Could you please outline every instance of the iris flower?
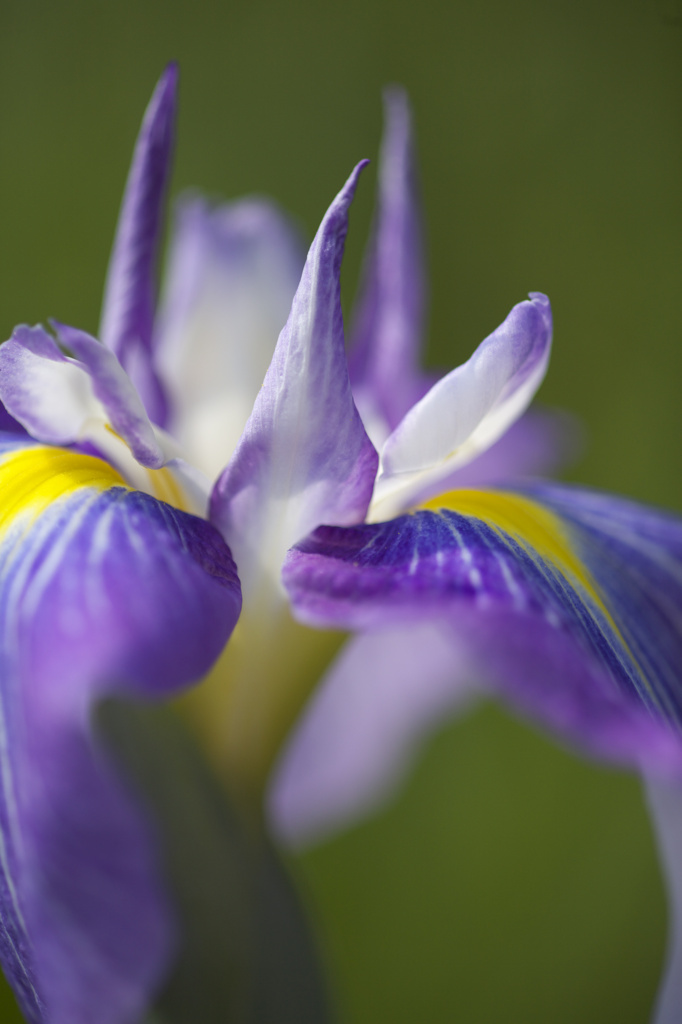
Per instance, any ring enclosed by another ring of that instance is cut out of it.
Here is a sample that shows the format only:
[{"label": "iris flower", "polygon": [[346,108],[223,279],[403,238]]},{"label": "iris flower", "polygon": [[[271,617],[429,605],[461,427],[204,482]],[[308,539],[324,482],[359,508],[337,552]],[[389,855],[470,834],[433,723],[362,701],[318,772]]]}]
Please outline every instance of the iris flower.
[{"label": "iris flower", "polygon": [[[150,1020],[234,1019],[201,1011],[164,1012],[161,992],[187,951],[192,922],[164,842],[197,831],[217,794],[195,797],[192,754],[176,765],[165,746],[154,767],[157,800],[132,768],[155,743],[143,729],[129,761],[97,717],[106,702],[161,704],[170,700],[206,751],[235,835],[213,858],[232,901],[226,949],[219,931],[189,974],[217,956],[218,974],[256,943],[253,920],[239,916],[255,836],[300,843],[369,810],[398,780],[421,733],[469,697],[474,679],[585,752],[644,774],[669,876],[674,923],[682,905],[682,740],[682,523],[669,515],[594,491],[527,479],[549,465],[556,422],[526,410],[548,367],[552,325],[548,298],[532,292],[462,365],[435,382],[417,368],[425,301],[411,123],[404,94],[389,92],[377,214],[346,360],[339,279],[350,204],[364,163],[357,166],[329,208],[304,261],[296,232],[274,206],[256,199],[215,208],[194,197],[180,206],[160,308],[156,310],[155,272],[173,138],[177,69],[168,67],[145,115],[123,201],[106,287],[99,339],[67,325],[18,327],[0,349],[0,396],[13,419],[1,438],[0,617],[0,957],[27,1021],[49,1024],[129,1024],[157,1006]],[[306,972],[283,945],[256,967],[235,1020],[323,1020],[318,991],[302,996],[307,1011],[292,1010],[272,978]],[[675,929],[656,1021],[669,1024],[682,1014],[682,947]],[[259,908],[301,930],[294,899],[273,867]]]}]

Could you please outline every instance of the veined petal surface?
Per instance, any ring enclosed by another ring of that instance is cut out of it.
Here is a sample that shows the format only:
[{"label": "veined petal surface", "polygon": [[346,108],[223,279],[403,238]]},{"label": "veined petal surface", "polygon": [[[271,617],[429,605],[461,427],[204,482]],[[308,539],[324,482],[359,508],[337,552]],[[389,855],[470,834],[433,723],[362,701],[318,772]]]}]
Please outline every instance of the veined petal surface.
[{"label": "veined petal surface", "polygon": [[[431,380],[418,371],[418,360],[424,332],[425,283],[421,215],[418,192],[412,121],[407,96],[401,88],[393,87],[385,91],[385,130],[379,162],[379,187],[376,220],[364,265],[360,299],[355,314],[350,348],[349,367],[355,398],[374,444],[382,443],[412,406],[428,389]],[[372,425],[379,418],[381,437],[374,437]]]},{"label": "veined petal surface", "polygon": [[340,295],[340,269],[348,223],[348,211],[363,164],[358,165],[328,210],[312,244],[287,322],[279,338],[273,359],[236,452],[214,488],[211,501],[211,519],[223,533],[233,551],[245,591],[262,572],[272,577],[278,585],[280,567],[287,549],[321,522],[353,523],[363,520],[370,500],[378,459],[353,402],[346,361]]},{"label": "veined petal surface", "polygon": [[175,944],[173,912],[165,891],[153,824],[93,733],[90,724],[93,703],[107,696],[162,700],[203,675],[224,646],[240,610],[240,592],[234,564],[222,539],[209,524],[126,487],[116,472],[102,460],[68,451],[5,440],[0,444],[0,479],[4,499],[0,515],[0,957],[27,1019],[36,1024],[130,1024],[138,1019],[168,971]]},{"label": "veined petal surface", "polygon": [[479,679],[496,687],[529,714],[594,754],[664,775],[680,775],[682,767],[682,523],[670,515],[597,493],[556,485],[531,485],[516,491],[455,491],[428,502],[428,506],[389,522],[345,528],[321,527],[289,554],[283,576],[297,616],[309,624],[370,630],[421,619],[446,622],[476,660]]},{"label": "veined petal surface", "polygon": [[277,339],[287,319],[306,256],[296,230],[272,203],[253,199],[212,207],[197,197],[180,203],[176,216],[166,283],[154,348],[156,360],[170,399],[169,429],[178,440],[190,461],[214,480],[226,466],[242,434],[273,355]]},{"label": "veined petal surface", "polygon": [[407,508],[425,487],[440,480],[490,447],[527,408],[545,375],[551,349],[552,321],[549,299],[538,293],[531,293],[530,300],[517,304],[500,327],[484,340],[468,361],[439,380],[407,414],[386,441],[381,451],[381,463],[369,518],[375,522],[390,517]]},{"label": "veined petal surface", "polygon": [[75,357],[66,356],[52,336],[40,326],[15,328],[12,337],[0,347],[0,397],[9,411],[37,440],[63,445],[87,438],[89,425],[108,423],[129,447],[135,459],[146,468],[160,468],[166,460],[164,452],[137,392],[115,355],[94,338],[82,331],[60,324],[55,324],[60,340]]},{"label": "veined petal surface", "polygon": [[160,80],[147,109],[136,145],[123,200],[105,287],[100,332],[101,341],[114,352],[134,383],[152,420],[160,426],[165,426],[167,415],[166,401],[153,367],[151,349],[156,301],[156,268],[163,224],[163,208],[170,172],[177,101],[178,68],[170,63]]}]

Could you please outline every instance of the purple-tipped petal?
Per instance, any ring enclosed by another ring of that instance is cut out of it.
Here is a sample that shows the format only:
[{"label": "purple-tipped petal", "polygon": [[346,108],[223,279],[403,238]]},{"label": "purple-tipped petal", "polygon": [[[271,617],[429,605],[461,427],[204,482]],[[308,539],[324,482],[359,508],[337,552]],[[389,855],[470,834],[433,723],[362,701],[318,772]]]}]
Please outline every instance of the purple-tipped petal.
[{"label": "purple-tipped petal", "polygon": [[177,102],[178,68],[174,63],[167,67],[156,88],[146,112],[138,138],[126,186],[105,287],[100,334],[102,342],[113,351],[130,376],[143,399],[149,416],[160,426],[164,426],[167,416],[166,402],[154,369],[151,350],[156,299],[156,270],[163,223],[163,208],[170,173]]},{"label": "purple-tipped petal", "polygon": [[38,440],[56,444],[69,444],[85,437],[88,421],[106,420],[128,445],[135,459],[148,468],[158,468],[164,464],[165,458],[139,396],[114,354],[85,332],[55,323],[60,340],[76,358],[66,357],[52,337],[41,327],[17,326],[11,338],[0,347],[0,397],[11,414]]},{"label": "purple-tipped petal", "polygon": [[271,364],[236,453],[214,488],[211,501],[211,519],[225,535],[234,553],[245,587],[261,569],[277,577],[286,549],[321,522],[354,523],[362,520],[369,504],[378,461],[353,402],[345,355],[339,277],[348,221],[348,210],[363,164],[358,165],[330,207],[313,241],[287,323],[280,335]]},{"label": "purple-tipped petal", "polygon": [[669,906],[668,949],[664,974],[651,1024],[677,1024],[682,1018],[682,787],[678,784],[649,779],[646,785],[647,801],[658,842],[661,865],[667,884]]},{"label": "purple-tipped petal", "polygon": [[379,187],[376,219],[364,267],[360,298],[354,319],[349,362],[351,379],[361,412],[368,405],[368,424],[374,416],[380,416],[385,426],[385,436],[396,427],[405,414],[428,388],[418,369],[419,352],[424,332],[425,283],[421,215],[411,114],[406,92],[394,87],[385,91],[385,130],[379,162]]},{"label": "purple-tipped petal", "polygon": [[347,528],[321,527],[289,554],[283,576],[298,618],[315,625],[366,629],[422,620],[446,622],[476,660],[482,680],[495,686],[524,711],[592,753],[658,773],[679,775],[682,771],[682,522],[622,500],[566,487],[534,484],[516,492],[455,491],[429,503],[429,507],[391,522]]},{"label": "purple-tipped petal", "polygon": [[239,441],[272,358],[279,333],[286,321],[306,257],[296,230],[273,204],[259,200],[246,200],[213,208],[199,198],[182,202],[177,215],[155,349],[157,365],[170,397],[171,413],[168,428],[192,462],[214,480],[228,462]]},{"label": "purple-tipped petal", "polygon": [[497,441],[528,406],[544,377],[551,349],[552,321],[549,299],[538,293],[531,293],[530,300],[517,304],[500,327],[482,342],[468,361],[445,376],[411,409],[386,441],[381,452],[381,468],[373,501],[371,517],[375,521],[393,516],[413,504],[415,494],[475,458]]},{"label": "purple-tipped petal", "polygon": [[0,455],[0,482],[4,497],[0,541],[0,894],[0,957],[26,1018],[36,1024],[126,1024],[139,1019],[169,970],[176,940],[174,915],[164,887],[153,824],[91,730],[92,705],[106,696],[165,699],[204,674],[224,646],[239,613],[240,593],[234,565],[222,538],[206,523],[122,486],[117,474],[103,461],[64,450],[25,445],[3,445]]},{"label": "purple-tipped petal", "polygon": [[292,734],[272,778],[268,806],[271,825],[279,839],[293,845],[317,839],[371,811],[390,794],[404,777],[423,735],[470,699],[472,672],[465,653],[437,623],[422,623],[362,633],[350,639],[319,686]]}]

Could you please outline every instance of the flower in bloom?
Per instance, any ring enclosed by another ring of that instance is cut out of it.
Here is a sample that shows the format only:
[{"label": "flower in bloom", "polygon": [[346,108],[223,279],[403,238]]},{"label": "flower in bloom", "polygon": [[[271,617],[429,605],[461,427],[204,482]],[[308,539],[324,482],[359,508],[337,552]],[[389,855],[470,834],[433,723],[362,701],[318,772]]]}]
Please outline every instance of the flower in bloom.
[{"label": "flower in bloom", "polygon": [[[552,327],[549,301],[537,292],[519,304],[464,364],[434,383],[417,368],[424,298],[410,118],[403,94],[389,93],[378,210],[347,360],[338,281],[350,206],[364,163],[358,165],[328,210],[304,262],[296,235],[274,207],[254,199],[214,209],[194,198],[181,208],[160,312],[156,314],[154,275],[172,140],[177,71],[171,66],[161,79],[144,121],[127,186],[107,282],[99,340],[66,325],[19,327],[0,349],[0,397],[26,434],[2,434],[0,471],[4,481],[0,543],[0,905],[2,961],[28,1020],[64,1024],[133,1022],[153,1002],[177,955],[176,907],[166,884],[155,808],[136,789],[93,725],[94,708],[106,697],[165,700],[204,680],[179,702],[239,813],[291,843],[333,826],[369,807],[395,781],[418,734],[466,697],[474,677],[586,752],[642,771],[648,776],[675,908],[681,904],[679,792],[682,769],[682,523],[668,515],[592,491],[524,480],[550,457],[552,422],[524,414],[547,369]],[[659,1024],[679,1019],[682,951],[675,942],[658,1012]],[[339,630],[354,633],[311,696],[312,680],[338,647]]]}]

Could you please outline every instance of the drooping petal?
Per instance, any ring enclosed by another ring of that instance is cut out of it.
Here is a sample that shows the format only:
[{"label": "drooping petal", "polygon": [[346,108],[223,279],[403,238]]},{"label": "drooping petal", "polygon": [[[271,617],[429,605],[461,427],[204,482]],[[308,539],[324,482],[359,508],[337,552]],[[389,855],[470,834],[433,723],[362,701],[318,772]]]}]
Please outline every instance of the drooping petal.
[{"label": "drooping petal", "polygon": [[177,215],[155,349],[157,364],[170,398],[171,416],[168,426],[191,460],[213,480],[226,465],[236,447],[270,363],[279,334],[286,321],[301,274],[305,254],[296,230],[274,205],[264,201],[248,200],[211,208],[200,198],[181,203]]},{"label": "drooping petal", "polygon": [[418,191],[412,122],[408,99],[404,91],[395,87],[385,91],[385,131],[379,163],[379,189],[376,219],[364,267],[361,295],[354,320],[349,361],[350,376],[357,402],[367,426],[380,416],[384,432],[381,443],[428,388],[425,376],[418,371],[419,350],[423,341],[425,293],[421,215]]},{"label": "drooping petal", "polygon": [[38,440],[56,444],[70,444],[87,436],[88,421],[108,422],[126,443],[137,461],[146,467],[159,468],[165,460],[163,451],[137,392],[114,354],[85,332],[62,325],[56,325],[60,339],[76,358],[66,356],[52,337],[41,327],[17,326],[11,338],[0,347],[0,397],[11,414]]},{"label": "drooping petal", "polygon": [[167,415],[166,402],[153,367],[151,350],[156,299],[156,272],[161,234],[164,202],[170,173],[177,99],[178,68],[170,63],[160,79],[146,112],[138,138],[125,190],[105,288],[100,329],[100,339],[118,358],[138,389],[151,420],[164,427]]},{"label": "drooping petal", "polygon": [[321,522],[353,523],[362,520],[368,507],[376,471],[377,457],[353,402],[345,357],[339,275],[348,221],[348,210],[363,163],[358,165],[328,210],[311,247],[289,317],[277,343],[274,356],[235,455],[213,489],[210,518],[221,530],[233,550],[245,589],[262,571],[278,581],[281,563],[288,548]]},{"label": "drooping petal", "polygon": [[680,785],[649,778],[646,784],[647,801],[657,837],[661,863],[668,890],[669,933],[667,959],[662,985],[658,995],[652,1024],[676,1024],[682,1017],[682,789]]},{"label": "drooping petal", "polygon": [[552,323],[549,300],[538,293],[532,293],[529,300],[515,306],[501,326],[482,343],[467,362],[444,377],[410,410],[386,442],[381,452],[381,467],[370,514],[372,522],[387,518],[408,507],[418,493],[431,483],[440,480],[490,447],[526,409],[545,375],[551,347]]},{"label": "drooping petal", "polygon": [[513,492],[454,491],[428,503],[422,510],[387,523],[346,528],[320,528],[289,554],[283,577],[298,617],[311,624],[366,629],[422,619],[447,623],[477,662],[479,674],[530,715],[594,754],[666,775],[682,773],[682,523],[671,516],[621,500],[578,489],[538,484]]},{"label": "drooping petal", "polygon": [[137,1020],[169,970],[175,942],[173,911],[165,891],[152,821],[91,731],[90,720],[94,703],[109,695],[156,700],[170,696],[206,672],[228,638],[240,609],[239,585],[229,551],[216,531],[206,523],[125,487],[117,473],[99,459],[61,449],[3,442],[0,454],[0,483],[4,497],[0,519],[0,958],[27,1020],[38,1024],[124,1024]]},{"label": "drooping petal", "polygon": [[268,802],[270,822],[278,838],[290,844],[308,843],[369,812],[387,797],[404,776],[416,750],[418,740],[438,722],[462,706],[472,694],[472,671],[465,652],[438,623],[421,622],[358,634],[350,639],[318,688],[290,738],[272,779]]}]

